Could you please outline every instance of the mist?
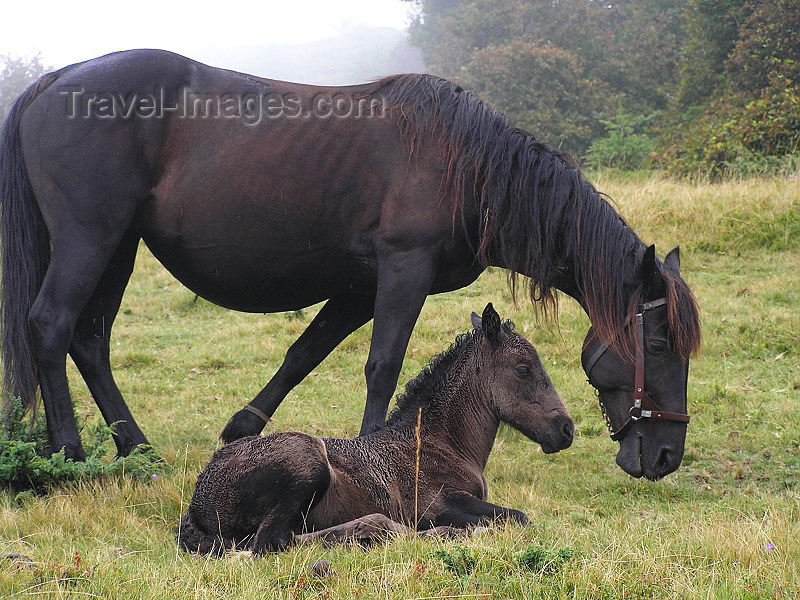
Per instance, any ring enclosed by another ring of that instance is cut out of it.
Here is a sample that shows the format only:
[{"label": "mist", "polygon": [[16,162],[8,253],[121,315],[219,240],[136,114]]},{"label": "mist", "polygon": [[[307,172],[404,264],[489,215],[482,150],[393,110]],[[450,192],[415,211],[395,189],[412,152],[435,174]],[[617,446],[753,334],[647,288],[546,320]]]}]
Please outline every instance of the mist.
[{"label": "mist", "polygon": [[406,32],[390,27],[375,27],[359,25],[344,29],[338,36],[307,42],[269,44],[250,46],[202,49],[189,57],[214,66],[219,66],[267,78],[322,85],[342,85],[358,83],[397,73],[426,71],[420,50],[408,44]]}]

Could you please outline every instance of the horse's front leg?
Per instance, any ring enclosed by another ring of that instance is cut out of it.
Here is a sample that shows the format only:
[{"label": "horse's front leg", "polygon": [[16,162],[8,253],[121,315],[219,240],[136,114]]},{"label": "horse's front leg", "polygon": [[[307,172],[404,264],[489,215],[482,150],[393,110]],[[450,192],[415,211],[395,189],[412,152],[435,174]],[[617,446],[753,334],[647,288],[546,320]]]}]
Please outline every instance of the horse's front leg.
[{"label": "horse's front leg", "polygon": [[338,344],[372,317],[374,298],[371,294],[358,295],[354,294],[332,298],[323,306],[304,332],[289,349],[281,366],[273,377],[262,390],[246,407],[235,414],[225,427],[220,437],[226,444],[246,436],[260,433],[281,402],[291,389],[306,377]]},{"label": "horse's front leg", "polygon": [[465,492],[451,492],[445,500],[447,508],[434,519],[433,524],[437,526],[449,526],[459,528],[488,523],[494,521],[503,521],[512,520],[523,525],[529,524],[529,519],[526,514],[518,510],[504,507],[490,503]]},{"label": "horse's front leg", "polygon": [[432,252],[428,249],[417,249],[409,252],[396,252],[379,260],[377,293],[374,310],[374,323],[369,356],[365,368],[367,388],[367,399],[360,434],[367,434],[383,426],[389,402],[394,393],[410,337],[425,300],[431,289],[435,274]]}]

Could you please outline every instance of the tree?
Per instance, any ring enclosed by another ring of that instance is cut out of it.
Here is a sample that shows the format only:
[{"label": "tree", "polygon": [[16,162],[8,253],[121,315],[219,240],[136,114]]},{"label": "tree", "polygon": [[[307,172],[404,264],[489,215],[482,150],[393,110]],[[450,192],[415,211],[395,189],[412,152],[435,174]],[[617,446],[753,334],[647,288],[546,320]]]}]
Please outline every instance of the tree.
[{"label": "tree", "polygon": [[49,69],[42,65],[41,56],[37,54],[31,58],[13,57],[9,55],[0,55],[0,62],[4,64],[0,77],[0,123],[4,122],[10,108],[17,97],[25,90],[27,86],[48,71]]},{"label": "tree", "polygon": [[[672,127],[662,127],[662,160],[669,169],[679,174],[705,173],[712,176],[745,175],[753,173],[795,171],[800,149],[800,40],[797,34],[800,29],[800,0],[765,0],[759,3],[715,2],[708,0],[693,0],[692,5],[724,5],[729,11],[717,20],[735,25],[735,33],[729,32],[722,38],[703,40],[697,34],[704,19],[693,13],[695,34],[688,39],[684,57],[690,56],[694,48],[706,48],[707,67],[704,73],[699,68],[692,72],[708,84],[678,98],[684,103],[676,106],[672,116]],[[692,78],[685,71],[681,86],[684,93]],[[689,111],[689,102],[696,105]]]},{"label": "tree", "polygon": [[606,82],[617,94],[623,96],[624,110],[646,116],[655,111],[667,108],[677,82],[677,67],[684,38],[684,25],[686,0],[675,0],[645,1],[638,0],[618,4],[606,28],[610,31],[604,42],[604,51],[599,61],[589,69],[593,78]]},{"label": "tree", "polygon": [[488,47],[474,53],[470,62],[464,67],[460,76],[463,85],[474,92],[490,105],[502,111],[514,125],[528,131],[549,144],[562,147],[571,153],[582,154],[593,140],[605,130],[597,115],[604,115],[609,105],[607,87],[601,82],[586,80],[578,58],[573,53],[552,46],[542,47],[529,43],[516,41],[506,45]]},{"label": "tree", "polygon": [[459,82],[461,70],[471,59],[473,54],[491,45],[503,44],[523,36],[518,26],[526,21],[519,13],[525,3],[514,0],[470,0],[462,3],[450,0],[413,0],[419,13],[412,22],[410,33],[412,43],[420,48],[429,72]]},{"label": "tree", "polygon": [[738,38],[740,24],[750,10],[749,0],[689,0],[686,12],[686,40],[682,49],[679,63],[680,79],[676,96],[680,108],[702,105],[723,87],[726,81],[725,74],[725,63]]},{"label": "tree", "polygon": [[726,69],[732,83],[739,89],[751,94],[757,94],[772,85],[771,78],[776,75],[800,84],[800,0],[773,0],[760,3],[741,26],[738,39],[726,61]]},{"label": "tree", "polygon": [[749,160],[758,165],[775,164],[772,158],[797,153],[800,142],[800,97],[800,0],[407,0],[415,4],[418,13],[412,29],[412,42],[420,47],[429,70],[460,83],[533,134],[581,155],[595,142],[592,159],[616,153],[614,160],[635,168],[654,138],[657,164],[675,164],[681,172],[723,173]]},{"label": "tree", "polygon": [[596,137],[605,133],[601,120],[610,118],[619,103],[629,112],[646,115],[665,108],[676,81],[675,68],[682,40],[683,9],[688,0],[462,0],[413,0],[418,14],[412,26],[412,42],[420,47],[428,69],[465,87],[511,118],[512,122],[551,142],[562,143],[570,152],[583,153]]}]

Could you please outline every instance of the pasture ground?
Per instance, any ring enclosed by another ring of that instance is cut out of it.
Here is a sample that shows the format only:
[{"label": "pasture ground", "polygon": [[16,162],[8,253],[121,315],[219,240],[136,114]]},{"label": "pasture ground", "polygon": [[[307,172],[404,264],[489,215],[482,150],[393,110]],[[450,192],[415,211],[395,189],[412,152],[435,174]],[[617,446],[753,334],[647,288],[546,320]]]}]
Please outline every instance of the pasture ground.
[{"label": "pasture ground", "polygon": [[[589,322],[572,301],[562,296],[558,326],[539,323],[524,296],[514,305],[502,271],[488,271],[471,288],[429,299],[412,338],[400,382],[407,381],[469,325],[469,314],[490,302],[536,345],[576,422],[576,440],[570,449],[549,457],[515,431],[502,428],[487,469],[491,501],[526,511],[534,522],[529,528],[503,524],[458,540],[395,539],[370,549],[301,547],[259,559],[240,552],[215,560],[188,555],[176,549],[174,532],[199,472],[217,445],[217,436],[231,414],[252,397],[277,367],[287,347],[307,325],[316,309],[273,315],[236,314],[205,303],[168,276],[143,247],[114,332],[112,358],[118,383],[151,442],[171,468],[146,481],[114,476],[56,489],[45,495],[0,493],[0,597],[168,599],[437,598],[794,598],[800,596],[800,212],[800,180],[757,180],[693,185],[650,176],[623,179],[599,175],[595,179],[644,241],[656,243],[659,257],[680,242],[684,275],[698,296],[705,328],[702,355],[692,362],[689,389],[691,421],[682,468],[659,483],[633,480],[614,464],[617,445],[609,439],[597,403],[579,364],[580,345]],[[362,371],[371,330],[369,325],[354,334],[286,399],[266,431],[297,429],[325,436],[352,436],[358,431],[365,393]],[[71,383],[78,413],[89,425],[99,418],[87,390],[70,363]],[[329,577],[314,577],[309,566],[320,559],[331,562]]]}]

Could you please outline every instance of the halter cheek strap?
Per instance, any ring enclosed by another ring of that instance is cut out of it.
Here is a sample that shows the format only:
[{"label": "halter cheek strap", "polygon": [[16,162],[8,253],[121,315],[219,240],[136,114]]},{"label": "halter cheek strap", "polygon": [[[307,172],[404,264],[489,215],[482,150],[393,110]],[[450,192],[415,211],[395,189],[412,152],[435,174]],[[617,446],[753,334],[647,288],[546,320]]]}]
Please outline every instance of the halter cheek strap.
[{"label": "halter cheek strap", "polygon": [[[644,335],[643,316],[645,311],[667,304],[666,297],[642,304],[635,318],[636,338],[634,388],[633,398],[634,402],[629,411],[629,417],[620,429],[614,430],[601,399],[600,404],[603,411],[612,440],[617,441],[623,438],[634,423],[642,418],[650,418],[687,423],[691,420],[688,414],[663,411],[647,393],[644,388]],[[591,384],[591,371],[599,359],[609,349],[609,344],[603,342],[587,362],[585,370]]]}]

